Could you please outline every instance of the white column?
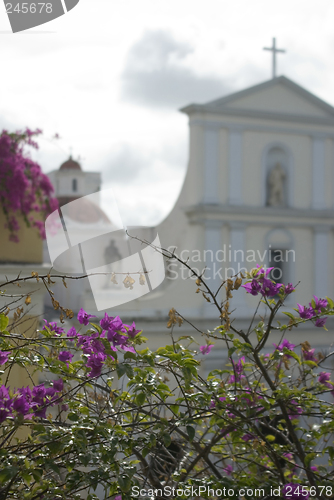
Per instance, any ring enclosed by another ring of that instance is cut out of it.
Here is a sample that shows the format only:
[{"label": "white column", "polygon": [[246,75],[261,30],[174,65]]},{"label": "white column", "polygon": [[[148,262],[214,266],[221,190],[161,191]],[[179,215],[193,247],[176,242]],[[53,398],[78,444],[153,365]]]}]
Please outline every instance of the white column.
[{"label": "white column", "polygon": [[215,204],[219,202],[218,195],[218,171],[219,153],[218,155],[219,147],[219,129],[215,127],[206,126],[204,130],[204,149],[205,147],[204,156],[204,192],[203,201],[204,203]]},{"label": "white column", "polygon": [[322,209],[326,208],[325,197],[325,142],[324,138],[313,136],[312,155],[313,160],[312,165],[312,207],[315,209]]},{"label": "white column", "polygon": [[229,134],[229,203],[233,205],[242,205],[242,129],[230,129]]},{"label": "white column", "polygon": [[324,226],[318,226],[314,228],[314,274],[315,290],[314,294],[318,297],[325,297],[329,293],[328,286],[328,267],[329,259],[328,261],[329,235],[329,231],[328,227]]}]

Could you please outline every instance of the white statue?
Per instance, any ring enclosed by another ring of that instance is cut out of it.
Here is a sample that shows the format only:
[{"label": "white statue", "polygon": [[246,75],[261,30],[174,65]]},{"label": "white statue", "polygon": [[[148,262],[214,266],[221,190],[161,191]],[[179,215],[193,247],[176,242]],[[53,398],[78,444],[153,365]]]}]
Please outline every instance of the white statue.
[{"label": "white statue", "polygon": [[268,206],[282,206],[285,204],[284,193],[284,181],[286,176],[285,172],[279,162],[271,170],[268,177]]}]

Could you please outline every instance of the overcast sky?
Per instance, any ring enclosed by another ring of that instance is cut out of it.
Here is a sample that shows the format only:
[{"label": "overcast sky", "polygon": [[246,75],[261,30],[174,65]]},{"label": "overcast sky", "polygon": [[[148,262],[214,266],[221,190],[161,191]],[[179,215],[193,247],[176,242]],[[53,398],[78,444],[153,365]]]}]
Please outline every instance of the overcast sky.
[{"label": "overcast sky", "polygon": [[[102,171],[103,187],[113,187],[120,201],[122,214],[126,214],[128,223],[157,224],[168,214],[177,199],[184,178],[188,157],[188,118],[177,109],[193,102],[207,102],[271,78],[271,53],[261,50],[265,46],[271,46],[272,38],[276,36],[278,47],[286,49],[287,53],[278,55],[277,75],[283,74],[334,106],[334,71],[333,67],[334,37],[334,2],[330,0],[313,2],[282,0],[278,3],[266,0],[141,0],[81,0],[73,10],[56,20],[27,32],[12,34],[3,2],[0,6],[0,36],[2,68],[0,82],[0,127],[14,130],[26,126],[42,128],[44,132],[37,158],[45,172],[55,169],[68,157],[72,147],[74,158],[80,157],[84,170]],[[50,140],[56,132],[62,137],[58,142]]]}]

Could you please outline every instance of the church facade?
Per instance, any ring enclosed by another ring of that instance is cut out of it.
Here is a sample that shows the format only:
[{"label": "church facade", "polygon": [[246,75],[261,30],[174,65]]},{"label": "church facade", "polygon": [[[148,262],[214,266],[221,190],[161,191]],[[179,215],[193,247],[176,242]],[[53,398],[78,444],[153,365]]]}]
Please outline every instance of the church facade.
[{"label": "church facade", "polygon": [[[334,297],[334,261],[334,108],[287,78],[282,76],[206,104],[191,104],[180,110],[189,116],[189,161],[187,173],[179,199],[166,219],[157,228],[148,228],[142,237],[150,242],[158,234],[163,248],[173,251],[205,277],[209,287],[216,291],[224,279],[241,271],[249,270],[257,266],[275,267],[272,276],[279,282],[298,284],[296,292],[289,297],[287,307],[294,308],[297,303],[308,304],[313,295]],[[166,342],[168,311],[173,307],[201,331],[211,330],[220,323],[219,312],[196,291],[197,286],[189,271],[171,259],[166,259],[166,278],[160,286],[142,297],[107,310],[112,315],[118,314],[127,322],[135,320],[146,333],[153,348]],[[240,289],[231,300],[231,308],[240,325],[246,325],[253,314],[258,300]],[[325,330],[307,325],[302,340],[313,338],[316,331],[317,346],[328,346],[328,334]],[[97,313],[93,294],[88,286],[81,298],[82,307],[93,314],[104,315],[104,310]],[[184,334],[194,334],[192,327],[185,323],[180,330]],[[108,293],[115,294],[110,285],[103,292],[108,303]],[[122,260],[122,250],[117,248],[117,261]]]},{"label": "church facade", "polygon": [[[156,229],[164,248],[173,250],[204,276],[212,289],[217,290],[223,279],[240,271],[249,270],[257,265],[275,267],[273,277],[279,282],[298,284],[296,293],[292,294],[286,306],[293,308],[297,303],[308,304],[313,295],[334,297],[333,271],[334,265],[334,108],[285,77],[281,76],[232,95],[204,104],[192,104],[180,110],[189,116],[189,161],[187,173],[179,199],[170,214]],[[220,321],[214,306],[195,293],[197,286],[188,271],[169,259],[166,263],[167,277],[160,287],[146,296],[119,307],[117,313],[124,317],[135,318],[148,333],[166,333],[166,319],[170,308],[174,307],[202,331],[214,328]],[[231,307],[240,322],[246,324],[254,311],[257,300],[240,289],[231,300]],[[307,338],[316,332],[318,345],[328,345],[328,334],[323,329],[307,327]],[[191,327],[182,326],[182,332],[190,333]]]}]

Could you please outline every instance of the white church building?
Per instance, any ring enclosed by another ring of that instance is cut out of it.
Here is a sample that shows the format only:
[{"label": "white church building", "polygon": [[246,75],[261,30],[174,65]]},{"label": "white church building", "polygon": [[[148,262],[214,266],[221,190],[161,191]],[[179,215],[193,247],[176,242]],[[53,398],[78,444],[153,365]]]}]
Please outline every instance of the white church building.
[{"label": "white church building", "polygon": [[[142,232],[140,236],[152,242],[158,233],[162,247],[172,249],[198,271],[203,272],[209,286],[217,290],[225,277],[260,265],[276,267],[274,276],[277,280],[297,284],[297,291],[289,297],[287,306],[296,308],[296,303],[308,304],[313,295],[334,297],[334,136],[334,108],[284,76],[280,76],[250,88],[204,104],[190,104],[180,110],[189,116],[189,164],[183,187],[178,200],[170,213],[160,225]],[[135,321],[145,332],[154,348],[168,341],[166,324],[168,320],[168,311],[173,307],[203,332],[212,329],[220,323],[218,311],[196,291],[197,287],[189,272],[172,261],[166,261],[166,277],[160,285],[138,298],[107,310],[110,315],[120,315],[125,322]],[[240,325],[247,324],[257,304],[257,299],[247,294],[244,289],[240,289],[231,300],[231,308]],[[293,330],[290,339],[311,340],[312,347],[328,345],[329,334],[324,329],[308,326],[303,331]],[[88,280],[80,289],[80,305],[92,314],[104,315],[105,310],[98,312]],[[117,272],[123,251],[115,239],[118,265],[110,264],[110,270]],[[181,335],[194,334],[192,327],[185,323],[179,330]],[[104,292],[106,297],[114,292],[110,283]],[[273,336],[273,343],[280,339]]]}]

